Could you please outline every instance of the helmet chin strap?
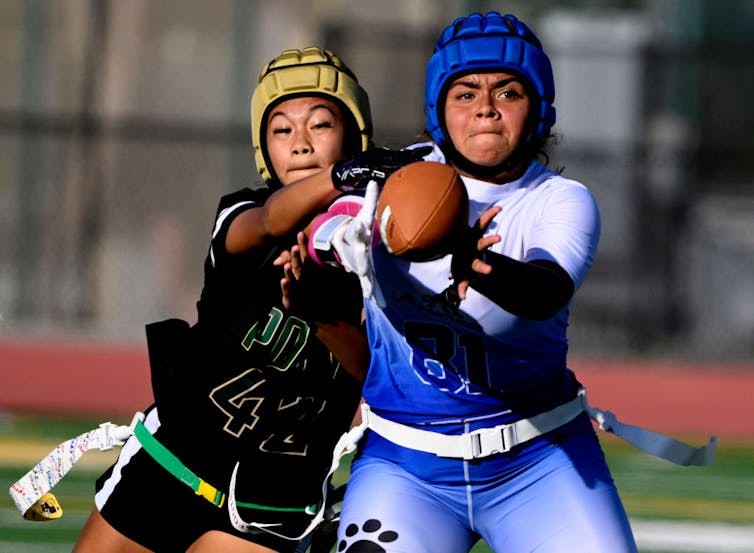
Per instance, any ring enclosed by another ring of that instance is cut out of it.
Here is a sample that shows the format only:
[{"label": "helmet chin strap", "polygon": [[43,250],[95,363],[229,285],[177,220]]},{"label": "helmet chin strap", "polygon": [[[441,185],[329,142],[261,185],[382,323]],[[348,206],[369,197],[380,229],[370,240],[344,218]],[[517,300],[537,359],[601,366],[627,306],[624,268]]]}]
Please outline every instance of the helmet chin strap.
[{"label": "helmet chin strap", "polygon": [[456,148],[447,140],[441,147],[441,148],[447,159],[459,170],[470,175],[484,179],[494,177],[503,173],[508,173],[520,165],[525,159],[525,152],[526,148],[520,146],[505,160],[498,164],[491,166],[481,165],[473,162],[458,152]]}]

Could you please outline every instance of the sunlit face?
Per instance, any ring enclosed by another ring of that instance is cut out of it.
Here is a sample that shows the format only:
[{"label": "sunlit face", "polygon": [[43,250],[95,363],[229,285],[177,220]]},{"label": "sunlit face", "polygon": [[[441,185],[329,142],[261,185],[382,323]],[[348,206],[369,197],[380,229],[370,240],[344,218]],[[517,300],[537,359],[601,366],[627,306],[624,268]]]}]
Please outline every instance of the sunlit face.
[{"label": "sunlit face", "polygon": [[517,76],[502,72],[476,73],[462,76],[453,81],[448,89],[444,112],[445,122],[448,135],[457,151],[464,157],[475,164],[490,167],[504,162],[521,142],[530,108],[531,103],[524,86]]},{"label": "sunlit face", "polygon": [[345,122],[340,107],[332,100],[316,97],[301,97],[283,101],[272,109],[267,119],[266,132],[266,141],[267,153],[273,169],[282,184],[286,185],[322,170],[344,157]]}]

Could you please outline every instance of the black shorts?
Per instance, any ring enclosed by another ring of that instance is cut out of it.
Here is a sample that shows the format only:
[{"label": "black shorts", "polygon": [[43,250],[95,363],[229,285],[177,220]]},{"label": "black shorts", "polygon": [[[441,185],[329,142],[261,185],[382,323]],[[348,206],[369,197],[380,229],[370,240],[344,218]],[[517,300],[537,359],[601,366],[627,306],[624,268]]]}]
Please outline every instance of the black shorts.
[{"label": "black shorts", "polygon": [[[117,461],[96,482],[96,504],[103,518],[119,532],[136,542],[158,553],[169,552],[183,552],[203,534],[211,530],[222,531],[283,553],[293,552],[297,545],[296,541],[278,537],[266,532],[251,534],[240,532],[231,525],[226,502],[219,508],[200,496],[157,463],[140,445],[135,437],[131,437],[123,447]],[[302,512],[281,512],[239,508],[239,513],[246,522],[281,523],[273,531],[284,535],[297,536],[303,532],[313,518]],[[145,422],[148,428],[155,428],[150,419],[156,419],[156,412],[152,412]]]}]

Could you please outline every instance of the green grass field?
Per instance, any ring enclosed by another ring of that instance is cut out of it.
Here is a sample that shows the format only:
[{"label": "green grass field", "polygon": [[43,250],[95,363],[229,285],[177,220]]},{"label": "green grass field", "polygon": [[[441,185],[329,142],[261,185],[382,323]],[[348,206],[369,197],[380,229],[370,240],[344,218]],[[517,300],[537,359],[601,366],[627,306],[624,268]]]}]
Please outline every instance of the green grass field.
[{"label": "green grass field", "polygon": [[[635,530],[641,553],[754,552],[754,443],[730,443],[720,439],[716,462],[710,467],[678,467],[640,452],[624,442],[602,433],[602,440],[610,466]],[[115,453],[94,451],[88,453],[54,490],[64,509],[63,519],[50,522],[30,522],[21,518],[6,491],[0,497],[0,551],[4,553],[60,553],[69,551],[92,506],[94,478],[114,459]],[[0,483],[5,490],[61,441],[95,427],[100,421],[76,419],[49,419],[5,415],[0,418]],[[474,553],[490,551],[481,542],[473,549]],[[347,466],[335,478],[342,482],[347,476]]]}]

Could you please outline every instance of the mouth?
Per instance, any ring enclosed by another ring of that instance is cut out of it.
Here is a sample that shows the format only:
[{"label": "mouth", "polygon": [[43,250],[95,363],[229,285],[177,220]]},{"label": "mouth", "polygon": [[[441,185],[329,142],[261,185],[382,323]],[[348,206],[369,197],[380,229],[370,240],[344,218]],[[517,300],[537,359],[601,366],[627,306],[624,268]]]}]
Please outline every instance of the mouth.
[{"label": "mouth", "polygon": [[322,167],[315,165],[311,166],[307,166],[290,168],[287,173],[315,172],[318,172],[322,170]]},{"label": "mouth", "polygon": [[501,130],[495,129],[482,129],[474,131],[470,135],[470,137],[483,136],[492,135],[496,136],[500,136],[503,134]]}]

